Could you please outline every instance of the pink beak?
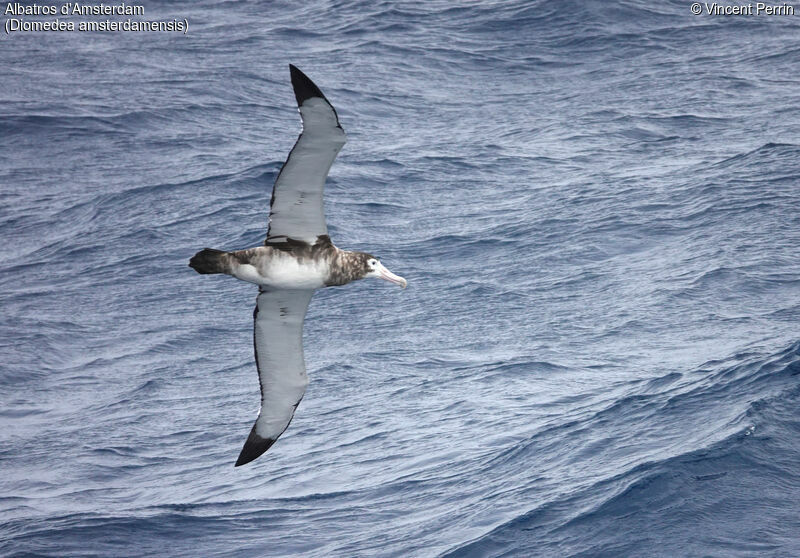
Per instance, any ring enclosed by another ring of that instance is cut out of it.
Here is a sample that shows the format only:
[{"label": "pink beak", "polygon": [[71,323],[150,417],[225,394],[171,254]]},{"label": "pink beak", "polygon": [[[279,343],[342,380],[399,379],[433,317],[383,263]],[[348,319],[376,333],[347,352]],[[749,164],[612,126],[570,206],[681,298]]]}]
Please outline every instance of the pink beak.
[{"label": "pink beak", "polygon": [[407,285],[407,281],[403,278],[399,276],[394,274],[385,267],[379,262],[377,262],[377,271],[379,272],[380,278],[385,280],[399,285],[405,289]]}]

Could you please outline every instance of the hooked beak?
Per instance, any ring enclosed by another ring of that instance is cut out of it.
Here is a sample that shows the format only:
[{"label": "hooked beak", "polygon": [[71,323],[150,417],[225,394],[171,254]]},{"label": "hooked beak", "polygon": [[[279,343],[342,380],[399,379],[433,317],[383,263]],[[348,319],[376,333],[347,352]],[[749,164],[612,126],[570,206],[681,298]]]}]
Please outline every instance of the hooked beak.
[{"label": "hooked beak", "polygon": [[407,281],[403,278],[399,276],[394,274],[385,267],[379,262],[377,264],[377,271],[380,278],[393,283],[400,285],[404,290],[407,285]]}]

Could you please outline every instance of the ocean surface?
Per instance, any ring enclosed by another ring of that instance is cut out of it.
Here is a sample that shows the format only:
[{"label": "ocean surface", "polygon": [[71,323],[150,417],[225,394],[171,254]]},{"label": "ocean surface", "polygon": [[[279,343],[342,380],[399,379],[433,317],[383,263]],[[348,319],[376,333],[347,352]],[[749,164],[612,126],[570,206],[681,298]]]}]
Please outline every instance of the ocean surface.
[{"label": "ocean surface", "polygon": [[[344,557],[485,557],[800,556],[800,15],[692,15],[689,1],[418,1],[143,2],[144,20],[188,21],[188,32],[15,32],[0,38],[0,556]],[[406,291],[375,280],[317,292],[305,323],[306,360],[311,382],[290,428],[265,456],[244,467],[232,467],[258,412],[259,393],[252,348],[253,286],[224,276],[199,276],[186,263],[203,246],[238,250],[264,241],[271,186],[301,127],[287,72],[291,62],[308,74],[334,103],[349,140],[332,169],[325,194],[329,229],[337,246],[370,251],[410,283]],[[126,21],[130,16],[59,16],[64,21]]]}]

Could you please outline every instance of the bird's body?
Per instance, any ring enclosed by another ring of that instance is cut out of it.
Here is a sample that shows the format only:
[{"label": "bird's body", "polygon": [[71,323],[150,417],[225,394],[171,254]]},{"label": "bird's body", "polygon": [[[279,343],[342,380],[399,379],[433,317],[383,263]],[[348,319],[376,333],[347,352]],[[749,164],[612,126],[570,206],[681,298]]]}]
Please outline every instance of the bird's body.
[{"label": "bird's body", "polygon": [[314,244],[299,242],[289,246],[285,244],[260,246],[243,250],[228,252],[210,249],[204,249],[192,258],[190,265],[202,274],[213,273],[223,273],[231,275],[241,280],[265,287],[280,289],[315,289],[331,286],[340,286],[363,277],[361,271],[367,271],[365,258],[368,254],[341,250],[334,246],[327,236],[320,236]]},{"label": "bird's body", "polygon": [[279,289],[318,289],[326,286],[335,255],[332,250],[328,253],[310,257],[306,257],[264,246],[250,249],[234,253],[235,258],[242,261],[232,273],[236,278],[265,287],[271,287]]},{"label": "bird's body", "polygon": [[327,233],[323,207],[324,183],[331,165],[346,139],[335,110],[314,83],[295,67],[290,65],[292,82],[303,122],[303,130],[276,180],[270,205],[270,225],[264,245],[243,250],[225,251],[206,248],[191,258],[189,265],[200,274],[227,274],[260,287],[254,314],[254,344],[262,398],[261,411],[235,465],[245,464],[263,454],[287,428],[308,384],[303,355],[302,338],[303,320],[314,290],[324,287],[342,285],[365,277],[378,277],[405,287],[406,281],[385,268],[377,258],[367,253],[341,250],[332,243]]}]

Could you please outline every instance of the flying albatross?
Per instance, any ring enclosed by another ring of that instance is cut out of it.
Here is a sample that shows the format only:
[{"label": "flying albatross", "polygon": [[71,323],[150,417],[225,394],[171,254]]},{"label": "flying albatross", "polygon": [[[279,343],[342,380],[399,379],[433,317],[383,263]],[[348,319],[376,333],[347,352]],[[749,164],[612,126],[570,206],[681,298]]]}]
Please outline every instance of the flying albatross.
[{"label": "flying albatross", "polygon": [[407,282],[384,267],[378,258],[368,253],[342,250],[333,245],[328,235],[323,206],[324,184],[331,165],[347,140],[334,108],[315,84],[295,66],[290,65],[291,79],[303,126],[302,132],[281,169],[273,187],[267,236],[263,246],[230,252],[206,248],[192,256],[189,266],[201,274],[227,274],[259,286],[254,316],[254,346],[261,391],[261,409],[235,465],[239,466],[253,461],[269,449],[288,426],[308,384],[302,345],[303,322],[314,289],[343,285],[362,278],[377,277],[405,287]]}]

